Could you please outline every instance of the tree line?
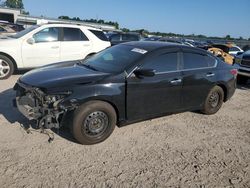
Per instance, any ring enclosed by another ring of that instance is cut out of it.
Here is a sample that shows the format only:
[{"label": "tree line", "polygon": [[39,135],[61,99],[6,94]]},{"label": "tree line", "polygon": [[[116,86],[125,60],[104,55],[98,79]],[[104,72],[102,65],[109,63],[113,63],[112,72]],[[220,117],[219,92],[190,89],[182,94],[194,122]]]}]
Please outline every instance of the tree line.
[{"label": "tree line", "polygon": [[59,16],[58,19],[63,19],[68,20],[79,21],[88,22],[102,24],[106,24],[110,25],[115,26],[116,29],[119,29],[119,24],[116,22],[111,21],[107,21],[100,19],[80,19],[79,17],[75,17],[71,18],[68,16]]}]

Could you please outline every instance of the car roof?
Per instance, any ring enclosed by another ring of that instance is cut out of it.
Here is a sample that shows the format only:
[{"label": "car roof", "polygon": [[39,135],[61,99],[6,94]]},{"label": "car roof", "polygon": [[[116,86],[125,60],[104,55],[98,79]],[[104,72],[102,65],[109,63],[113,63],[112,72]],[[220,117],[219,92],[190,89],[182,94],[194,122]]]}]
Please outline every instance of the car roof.
[{"label": "car roof", "polygon": [[135,41],[131,42],[123,43],[123,45],[128,45],[133,46],[137,48],[141,48],[148,51],[153,51],[161,48],[174,47],[179,47],[184,46],[184,45],[176,43],[167,42],[151,41]]},{"label": "car roof", "polygon": [[66,23],[47,23],[45,24],[43,23],[38,25],[42,26],[46,26],[59,27],[73,27],[82,28],[94,30],[98,31],[102,31],[101,29],[89,26],[76,24]]},{"label": "car roof", "polygon": [[133,42],[128,42],[120,44],[121,45],[125,45],[134,46],[135,48],[139,48],[145,50],[149,52],[155,51],[160,49],[169,48],[180,48],[186,50],[190,50],[188,51],[199,53],[208,54],[208,52],[206,50],[194,47],[189,46],[182,44],[170,42],[152,41],[131,41]]}]

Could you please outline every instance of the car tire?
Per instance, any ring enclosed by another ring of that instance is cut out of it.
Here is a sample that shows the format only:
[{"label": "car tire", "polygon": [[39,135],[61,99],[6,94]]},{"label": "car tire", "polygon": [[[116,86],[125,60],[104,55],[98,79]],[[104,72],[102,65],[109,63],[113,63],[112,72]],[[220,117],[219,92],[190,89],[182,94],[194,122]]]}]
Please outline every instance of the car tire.
[{"label": "car tire", "polygon": [[248,80],[248,78],[244,76],[238,75],[237,78],[237,83],[240,84],[246,84]]},{"label": "car tire", "polygon": [[73,123],[71,129],[73,135],[76,140],[80,143],[86,145],[90,145],[99,143],[105,140],[110,136],[114,129],[116,124],[117,119],[115,110],[114,109],[111,105],[105,102],[99,101],[91,101],[82,105],[77,109],[75,111],[73,115]]},{"label": "car tire", "polygon": [[204,114],[211,115],[216,113],[221,107],[223,103],[224,99],[224,92],[222,88],[218,86],[214,86],[210,91],[208,94],[204,103],[204,106],[202,111]]},{"label": "car tire", "polygon": [[10,77],[13,74],[14,70],[14,65],[12,61],[13,60],[11,60],[7,57],[3,55],[0,55],[0,80],[6,79]]}]

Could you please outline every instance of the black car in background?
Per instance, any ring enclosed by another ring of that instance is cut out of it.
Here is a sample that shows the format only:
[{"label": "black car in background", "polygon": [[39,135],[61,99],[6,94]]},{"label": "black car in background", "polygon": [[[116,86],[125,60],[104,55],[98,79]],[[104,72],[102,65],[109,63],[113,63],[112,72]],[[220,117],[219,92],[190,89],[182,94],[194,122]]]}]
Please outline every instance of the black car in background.
[{"label": "black car in background", "polygon": [[238,70],[238,82],[241,84],[245,84],[248,80],[249,78],[250,80],[250,50],[247,51],[236,56],[234,60],[234,65]]},{"label": "black car in background", "polygon": [[112,34],[108,36],[109,40],[110,41],[112,46],[115,45],[122,43],[134,41],[140,41],[141,39],[141,35],[137,33],[115,33],[113,34]]},{"label": "black car in background", "polygon": [[235,91],[237,70],[228,65],[204,50],[173,43],[161,42],[147,42],[133,42],[117,45],[107,49],[85,60],[60,63],[47,66],[28,72],[20,78],[14,88],[17,92],[17,96],[16,101],[18,109],[30,120],[37,120],[39,128],[59,128],[66,123],[70,128],[74,137],[82,144],[93,144],[104,141],[113,131],[116,125],[121,126],[173,113],[188,111],[200,110],[205,114],[214,114],[221,108],[222,104],[231,98]]}]

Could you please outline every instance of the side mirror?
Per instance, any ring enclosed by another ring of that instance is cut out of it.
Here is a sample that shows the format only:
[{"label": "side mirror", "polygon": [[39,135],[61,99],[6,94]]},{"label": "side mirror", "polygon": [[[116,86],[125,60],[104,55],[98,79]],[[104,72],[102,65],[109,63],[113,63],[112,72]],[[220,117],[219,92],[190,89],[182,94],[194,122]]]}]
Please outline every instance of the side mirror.
[{"label": "side mirror", "polygon": [[35,43],[35,39],[33,38],[29,38],[27,41],[28,44],[33,45]]},{"label": "side mirror", "polygon": [[137,69],[139,70],[135,70],[134,73],[137,77],[141,78],[142,77],[151,77],[155,76],[155,70],[151,69]]}]

